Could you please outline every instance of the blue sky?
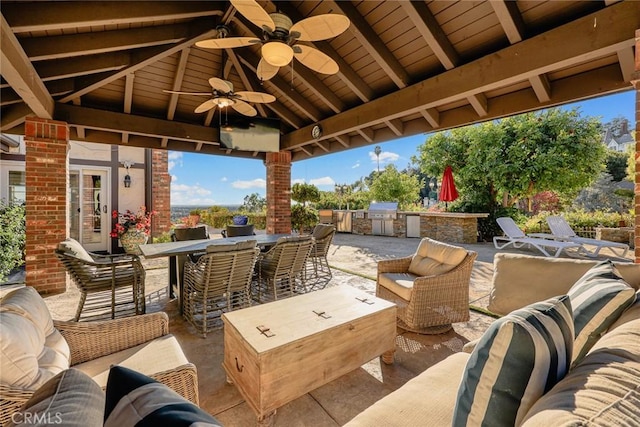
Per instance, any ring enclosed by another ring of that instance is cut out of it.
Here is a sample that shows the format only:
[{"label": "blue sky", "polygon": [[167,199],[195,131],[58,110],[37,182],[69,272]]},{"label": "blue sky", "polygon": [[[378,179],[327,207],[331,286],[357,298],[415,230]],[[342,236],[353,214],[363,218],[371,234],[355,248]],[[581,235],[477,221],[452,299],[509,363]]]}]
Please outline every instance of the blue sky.
[{"label": "blue sky", "polygon": [[[201,206],[242,204],[245,196],[255,192],[265,197],[266,174],[263,162],[258,160],[239,159],[210,155],[176,152],[169,152],[169,171],[172,176],[171,193],[171,205],[197,205]],[[292,183],[303,182],[314,184],[321,190],[331,191],[336,183],[341,184],[354,182],[377,168],[377,161],[373,150],[376,145],[373,145],[292,163]],[[604,123],[616,117],[621,116],[629,119],[631,129],[635,127],[635,91],[631,90],[620,94],[607,96],[567,105],[562,108],[580,107],[581,116],[599,116]],[[425,141],[429,134],[421,134],[378,144],[382,150],[380,157],[380,169],[391,163],[403,170],[409,164],[411,156],[417,154],[417,147]]]}]

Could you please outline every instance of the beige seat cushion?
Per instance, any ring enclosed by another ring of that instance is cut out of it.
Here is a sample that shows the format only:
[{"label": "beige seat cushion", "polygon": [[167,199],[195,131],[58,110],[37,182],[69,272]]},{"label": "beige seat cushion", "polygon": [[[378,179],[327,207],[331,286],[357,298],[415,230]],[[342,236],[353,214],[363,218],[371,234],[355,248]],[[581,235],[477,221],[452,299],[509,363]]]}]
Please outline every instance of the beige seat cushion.
[{"label": "beige seat cushion", "polygon": [[461,263],[467,255],[466,249],[427,238],[423,238],[413,257],[408,270],[411,273],[421,277],[426,276],[433,276],[443,274],[450,271]]},{"label": "beige seat cushion", "polygon": [[[494,259],[494,273],[488,309],[495,313],[504,315],[535,302],[566,294],[571,287],[591,268],[599,261],[556,258],[549,258],[519,254],[497,253]],[[640,264],[614,262],[622,278],[632,287],[637,290],[640,285]]]},{"label": "beige seat cushion", "polygon": [[470,355],[466,353],[456,353],[428,369],[408,382],[399,389],[386,396],[359,414],[344,426],[349,427],[393,426],[404,427],[409,426],[450,427],[453,419],[453,414],[459,385],[462,374]]},{"label": "beige seat cushion", "polygon": [[189,363],[184,354],[177,340],[173,335],[169,334],[146,343],[109,355],[73,366],[91,377],[103,388],[107,385],[108,374],[111,365],[120,365],[134,370],[149,376],[161,372],[174,369],[179,366]]},{"label": "beige seat cushion", "polygon": [[414,281],[418,276],[408,273],[380,273],[379,278],[379,284],[390,291],[409,302],[413,288]]},{"label": "beige seat cushion", "polygon": [[66,341],[59,332],[55,329],[49,312],[44,301],[33,287],[23,287],[15,290],[5,296],[0,303],[0,382],[27,390],[35,390],[52,377],[69,367],[70,359],[70,350]]},{"label": "beige seat cushion", "polygon": [[604,335],[594,346],[584,359],[569,372],[567,376],[545,395],[536,402],[526,415],[523,427],[574,426],[594,426],[611,427],[623,425],[636,425],[630,420],[640,420],[640,385],[638,381],[640,374],[640,320],[633,320],[617,327],[611,332]]},{"label": "beige seat cushion", "polygon": [[78,241],[70,238],[67,238],[59,244],[58,248],[63,251],[86,261],[91,262],[95,262],[91,256]]}]

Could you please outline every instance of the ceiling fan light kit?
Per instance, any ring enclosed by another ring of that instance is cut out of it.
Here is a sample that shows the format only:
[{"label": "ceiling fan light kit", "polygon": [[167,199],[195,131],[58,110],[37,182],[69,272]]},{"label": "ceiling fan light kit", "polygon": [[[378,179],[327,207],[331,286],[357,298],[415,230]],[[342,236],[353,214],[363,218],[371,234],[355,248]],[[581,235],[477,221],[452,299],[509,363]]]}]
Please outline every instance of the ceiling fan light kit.
[{"label": "ceiling fan light kit", "polygon": [[346,16],[337,14],[324,14],[308,17],[294,24],[288,16],[282,13],[268,13],[254,0],[230,0],[231,4],[236,8],[237,12],[263,30],[262,40],[250,37],[226,37],[229,31],[220,31],[220,38],[201,41],[196,43],[197,47],[220,49],[243,47],[259,43],[263,44],[261,51],[262,57],[258,65],[256,75],[263,81],[271,79],[278,73],[279,68],[290,64],[294,56],[302,64],[314,71],[324,74],[335,74],[339,71],[339,67],[335,60],[313,46],[294,44],[299,41],[309,42],[323,40],[335,37],[347,30],[350,25],[350,21]]}]

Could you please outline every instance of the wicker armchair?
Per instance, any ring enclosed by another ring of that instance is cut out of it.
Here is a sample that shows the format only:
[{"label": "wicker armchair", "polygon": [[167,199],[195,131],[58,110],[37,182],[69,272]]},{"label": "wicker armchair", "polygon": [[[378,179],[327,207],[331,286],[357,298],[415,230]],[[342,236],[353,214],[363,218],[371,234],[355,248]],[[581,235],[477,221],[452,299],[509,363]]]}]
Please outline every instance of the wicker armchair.
[{"label": "wicker armchair", "polygon": [[327,258],[328,251],[336,231],[335,226],[328,224],[317,224],[314,228],[312,235],[315,239],[315,243],[312,249],[305,267],[305,287],[307,291],[324,288],[332,278],[332,273]]},{"label": "wicker armchair", "polygon": [[[71,353],[71,366],[82,370],[80,364],[119,352],[167,336],[169,332],[169,319],[165,312],[159,312],[139,316],[95,322],[82,322],[54,321],[54,326],[62,335],[68,343]],[[197,404],[199,403],[198,384],[196,366],[190,363],[152,373],[152,366],[148,366],[147,375],[166,385],[187,399]],[[6,425],[11,420],[11,416],[32,396],[35,390],[24,390],[0,383],[0,425]]]},{"label": "wicker armchair", "polygon": [[[394,302],[397,306],[398,325],[401,329],[423,334],[437,334],[446,332],[452,328],[451,323],[469,321],[469,288],[471,272],[477,253],[462,248],[424,238],[415,255],[396,259],[378,261],[376,296]],[[431,271],[428,275],[418,273],[421,261],[423,269],[426,263]]]},{"label": "wicker armchair", "polygon": [[81,315],[86,315],[88,319],[101,317],[105,317],[105,311],[110,309],[110,318],[116,318],[116,309],[121,308],[126,309],[126,314],[145,314],[145,271],[138,257],[134,255],[107,255],[89,254],[76,240],[68,239],[61,243],[56,251],[56,255],[80,290],[81,295],[74,319],[79,322]]},{"label": "wicker armchair", "polygon": [[[257,276],[254,295],[258,302],[262,302],[264,290],[265,299],[270,291],[276,301],[280,293],[290,297],[298,290],[304,290],[304,269],[315,240],[311,235],[303,236],[280,237],[273,247],[259,257],[256,269]],[[300,284],[300,289],[296,286],[298,280]]]},{"label": "wicker armchair", "polygon": [[195,262],[187,259],[185,267],[183,317],[205,337],[207,332],[220,317],[223,312],[250,305],[250,286],[255,264],[260,251],[254,240],[234,244],[209,246],[206,253]]}]

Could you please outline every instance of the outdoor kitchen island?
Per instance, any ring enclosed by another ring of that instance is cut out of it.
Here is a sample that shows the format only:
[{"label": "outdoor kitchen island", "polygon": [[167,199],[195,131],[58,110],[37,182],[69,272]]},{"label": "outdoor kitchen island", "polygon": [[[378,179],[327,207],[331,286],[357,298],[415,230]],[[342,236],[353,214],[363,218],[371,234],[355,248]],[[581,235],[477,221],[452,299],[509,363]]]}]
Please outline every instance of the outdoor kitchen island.
[{"label": "outdoor kitchen island", "polygon": [[[365,210],[333,210],[334,225],[341,217],[350,216],[350,226],[348,230],[337,228],[337,232],[349,232],[362,235],[375,235],[379,234],[398,237],[411,237],[420,238],[427,237],[437,240],[452,243],[478,243],[478,219],[488,217],[488,213],[427,212],[407,211],[392,211],[388,210],[380,215],[380,211],[372,213]],[[379,233],[376,224],[384,221],[384,233]]]}]

